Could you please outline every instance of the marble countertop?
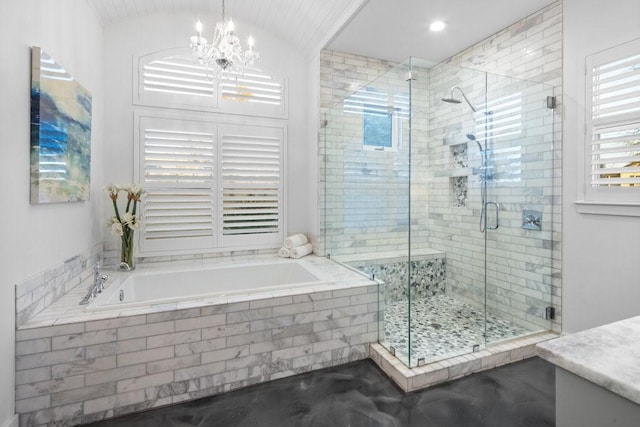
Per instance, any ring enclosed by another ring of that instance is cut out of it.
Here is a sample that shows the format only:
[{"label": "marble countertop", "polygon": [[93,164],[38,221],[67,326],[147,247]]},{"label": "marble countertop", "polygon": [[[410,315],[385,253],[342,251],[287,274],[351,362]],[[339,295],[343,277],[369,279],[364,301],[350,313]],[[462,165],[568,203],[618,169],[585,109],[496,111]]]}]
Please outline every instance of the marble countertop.
[{"label": "marble countertop", "polygon": [[538,356],[574,374],[592,382],[608,390],[634,402],[640,405],[640,316],[632,318],[572,334],[538,344]]}]

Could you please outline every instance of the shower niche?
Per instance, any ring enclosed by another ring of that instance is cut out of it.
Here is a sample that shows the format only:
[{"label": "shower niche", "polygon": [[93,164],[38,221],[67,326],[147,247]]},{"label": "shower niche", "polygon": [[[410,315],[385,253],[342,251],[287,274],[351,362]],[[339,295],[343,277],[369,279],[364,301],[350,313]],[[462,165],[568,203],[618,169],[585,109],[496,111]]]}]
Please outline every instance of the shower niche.
[{"label": "shower niche", "polygon": [[451,170],[449,180],[450,181],[451,203],[452,207],[467,207],[468,181],[468,170],[469,165],[468,152],[468,146],[467,142],[459,143],[451,144],[449,147],[451,162]]}]

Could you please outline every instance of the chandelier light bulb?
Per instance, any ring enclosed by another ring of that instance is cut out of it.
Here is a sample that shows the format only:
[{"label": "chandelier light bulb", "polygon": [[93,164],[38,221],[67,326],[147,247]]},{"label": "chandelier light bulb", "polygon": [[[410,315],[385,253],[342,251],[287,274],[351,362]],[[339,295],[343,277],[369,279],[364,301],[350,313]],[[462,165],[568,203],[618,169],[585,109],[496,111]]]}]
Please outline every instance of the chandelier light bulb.
[{"label": "chandelier light bulb", "polygon": [[255,42],[254,38],[250,35],[247,41],[248,50],[244,50],[237,36],[234,35],[235,25],[232,19],[226,20],[225,11],[225,2],[222,0],[222,21],[215,24],[215,33],[210,43],[202,35],[203,24],[199,21],[196,24],[196,35],[190,37],[190,43],[193,55],[200,63],[218,79],[222,79],[223,73],[228,78],[243,74],[247,68],[255,68],[259,59],[259,53],[253,49]]}]

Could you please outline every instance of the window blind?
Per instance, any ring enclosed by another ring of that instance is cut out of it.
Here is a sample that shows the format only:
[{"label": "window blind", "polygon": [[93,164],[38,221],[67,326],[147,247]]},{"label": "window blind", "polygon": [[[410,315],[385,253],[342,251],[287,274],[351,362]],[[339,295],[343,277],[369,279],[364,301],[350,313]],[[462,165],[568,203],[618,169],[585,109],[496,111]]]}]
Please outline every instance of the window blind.
[{"label": "window blind", "polygon": [[195,61],[194,59],[183,55],[176,55],[154,60],[143,65],[143,88],[145,91],[158,92],[180,95],[191,95],[207,97],[215,97],[214,86],[211,77],[207,75],[206,69]]},{"label": "window blind", "polygon": [[141,129],[143,153],[142,162],[143,182],[147,192],[143,200],[143,229],[141,247],[142,251],[182,250],[193,248],[205,248],[215,244],[215,194],[213,190],[216,170],[215,127],[207,124],[155,118],[146,118],[141,121]]},{"label": "window blind", "polygon": [[220,203],[220,222],[223,236],[231,236],[269,234],[279,236],[281,232],[283,141],[282,129],[263,127],[244,127],[225,125],[221,127]]},{"label": "window blind", "polygon": [[283,102],[283,87],[282,82],[275,81],[272,77],[258,71],[257,71],[238,76],[223,75],[221,86],[222,96],[224,100],[229,100],[247,102],[256,104],[260,104],[280,106]]},{"label": "window blind", "polygon": [[640,186],[640,39],[587,58],[588,108],[586,132],[588,158],[587,162],[590,188],[627,187]]},{"label": "window blind", "polygon": [[140,243],[141,253],[147,255],[223,250],[227,248],[250,247],[277,247],[283,241],[284,171],[284,141],[285,129],[283,125],[263,126],[209,122],[199,118],[191,120],[154,117],[139,117],[139,172],[141,181],[147,192],[143,200],[143,218]]},{"label": "window blind", "polygon": [[284,79],[276,79],[263,71],[255,69],[242,74],[223,73],[220,79],[214,79],[213,75],[186,49],[172,49],[140,57],[137,60],[136,84],[134,88],[134,98],[137,103],[165,108],[169,107],[194,110],[222,111],[246,115],[282,117],[287,114],[286,102],[286,89]]}]

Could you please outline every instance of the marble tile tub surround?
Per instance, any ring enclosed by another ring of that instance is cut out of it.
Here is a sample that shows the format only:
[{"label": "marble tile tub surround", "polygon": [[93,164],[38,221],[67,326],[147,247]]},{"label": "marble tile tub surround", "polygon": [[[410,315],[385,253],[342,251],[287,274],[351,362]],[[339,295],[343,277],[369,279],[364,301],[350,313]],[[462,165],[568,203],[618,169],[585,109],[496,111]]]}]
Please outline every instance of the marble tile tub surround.
[{"label": "marble tile tub surround", "polygon": [[637,361],[640,353],[640,316],[560,337],[537,345],[537,352],[540,357],[572,373],[596,384],[633,402],[640,404],[640,366]]},{"label": "marble tile tub surround", "polygon": [[102,252],[102,243],[67,260],[62,263],[45,270],[16,285],[16,326],[19,327],[32,317],[40,312],[77,285],[92,276],[94,265],[101,260]]},{"label": "marble tile tub surround", "polygon": [[[16,334],[16,412],[20,414],[20,426],[51,425],[75,425],[215,394],[254,384],[368,357],[368,344],[376,341],[378,334],[378,285],[355,272],[323,258],[310,256],[305,259],[334,277],[335,281],[289,294],[273,293],[268,296],[249,295],[162,305],[141,309],[88,312],[77,304],[85,292],[85,281],[19,328]],[[271,255],[233,258],[233,262],[268,262],[277,256]]]}]

